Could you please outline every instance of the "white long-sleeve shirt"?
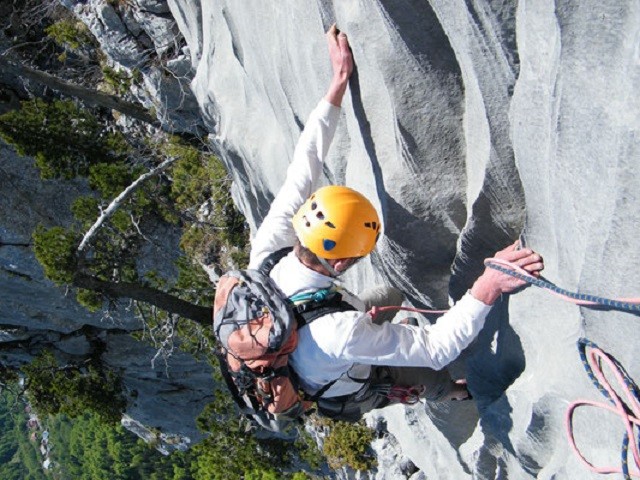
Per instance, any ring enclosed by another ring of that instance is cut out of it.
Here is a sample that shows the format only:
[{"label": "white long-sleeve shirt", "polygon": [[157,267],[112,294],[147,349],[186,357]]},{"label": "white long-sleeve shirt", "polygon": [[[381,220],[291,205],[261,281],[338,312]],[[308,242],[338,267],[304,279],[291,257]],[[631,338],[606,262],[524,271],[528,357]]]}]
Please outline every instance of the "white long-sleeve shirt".
[{"label": "white long-sleeve shirt", "polygon": [[[330,397],[353,393],[361,388],[362,383],[357,381],[368,378],[372,365],[427,367],[439,370],[454,360],[479,332],[491,307],[484,304],[468,293],[430,328],[387,323],[377,326],[364,310],[363,302],[348,292],[344,292],[345,301],[361,310],[329,314],[321,317],[299,330],[299,345],[290,357],[290,364],[299,376],[302,387],[311,395],[325,385],[338,379],[323,396]],[[291,218],[316,188],[322,169],[322,165],[333,137],[341,110],[322,99],[310,116],[298,142],[285,182],[273,202],[252,243],[249,268],[257,268],[270,253],[294,245],[296,239]],[[292,252],[276,265],[270,275],[287,296],[331,287],[336,280],[312,270],[303,265]]]}]

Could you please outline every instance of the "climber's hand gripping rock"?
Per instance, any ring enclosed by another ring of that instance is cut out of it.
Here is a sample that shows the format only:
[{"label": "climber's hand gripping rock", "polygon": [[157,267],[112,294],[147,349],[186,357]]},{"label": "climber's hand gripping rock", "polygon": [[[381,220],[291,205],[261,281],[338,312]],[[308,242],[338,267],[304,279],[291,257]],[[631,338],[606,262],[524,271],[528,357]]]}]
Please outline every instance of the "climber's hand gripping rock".
[{"label": "climber's hand gripping rock", "polygon": [[346,34],[338,30],[334,23],[330,28],[326,35],[330,58],[333,74],[330,86],[325,98],[328,102],[336,106],[340,106],[354,68],[353,57]]}]

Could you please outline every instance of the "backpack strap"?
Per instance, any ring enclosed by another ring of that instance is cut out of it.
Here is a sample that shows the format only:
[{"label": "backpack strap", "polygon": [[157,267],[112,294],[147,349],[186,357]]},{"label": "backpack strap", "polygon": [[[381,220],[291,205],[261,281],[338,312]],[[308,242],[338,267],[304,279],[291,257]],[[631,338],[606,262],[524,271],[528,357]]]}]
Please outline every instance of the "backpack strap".
[{"label": "backpack strap", "polygon": [[[336,291],[325,290],[321,296],[318,296],[302,303],[292,306],[297,323],[297,328],[299,329],[309,324],[313,321],[325,315],[337,312],[357,310],[350,304],[343,300],[342,294]],[[268,276],[275,265],[293,250],[293,247],[285,247],[270,254],[263,260],[258,269],[264,275]],[[313,395],[309,395],[305,394],[306,399],[315,402],[339,380],[335,379],[325,385]],[[291,368],[290,373],[297,376]]]},{"label": "backpack strap", "polygon": [[[322,296],[312,296],[309,300],[297,305],[293,306],[294,313],[298,322],[298,329],[306,325],[312,321],[324,315],[341,311],[357,310],[353,306],[343,300],[342,296],[339,292],[331,290],[322,290]],[[268,276],[275,265],[292,251],[294,247],[285,247],[270,254],[263,260],[258,269],[263,274]]]},{"label": "backpack strap", "polygon": [[[334,291],[327,295],[323,295],[321,299],[311,300],[293,307],[294,314],[296,318],[299,329],[309,324],[315,320],[325,315],[337,312],[356,310],[353,306],[343,300],[342,296],[338,291]],[[305,394],[305,398],[310,401],[315,402],[335,384],[339,378],[336,378],[323,386],[313,395]]]},{"label": "backpack strap", "polygon": [[298,324],[298,329],[325,315],[337,312],[357,310],[351,305],[345,301],[339,292],[333,292],[321,300],[314,300],[297,305],[292,308]]},{"label": "backpack strap", "polygon": [[250,407],[241,395],[236,385],[233,380],[232,375],[228,367],[228,364],[223,354],[219,352],[215,352],[219,363],[222,376],[235,403],[243,414],[252,414],[256,412],[257,406],[252,404]]},{"label": "backpack strap", "polygon": [[264,259],[258,268],[259,271],[265,275],[268,276],[277,263],[281,260],[292,251],[293,251],[293,247],[286,247],[271,253]]}]

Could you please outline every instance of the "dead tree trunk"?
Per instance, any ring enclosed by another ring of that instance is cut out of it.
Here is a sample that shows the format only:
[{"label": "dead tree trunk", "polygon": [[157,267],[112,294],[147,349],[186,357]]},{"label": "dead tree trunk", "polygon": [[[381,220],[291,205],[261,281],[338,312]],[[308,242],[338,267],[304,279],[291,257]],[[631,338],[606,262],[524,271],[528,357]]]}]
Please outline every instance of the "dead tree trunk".
[{"label": "dead tree trunk", "polygon": [[203,307],[181,299],[165,292],[136,283],[122,282],[117,283],[104,281],[90,275],[78,273],[74,276],[73,285],[80,288],[100,292],[107,296],[118,298],[127,298],[147,303],[166,311],[197,322],[207,327],[212,325],[212,311],[211,307]]},{"label": "dead tree trunk", "polygon": [[157,118],[153,117],[145,108],[130,102],[125,101],[114,95],[110,95],[96,90],[79,85],[67,82],[59,78],[45,72],[34,69],[18,63],[13,62],[4,57],[0,56],[0,68],[5,73],[9,73],[17,77],[30,80],[39,83],[68,96],[75,97],[89,105],[103,107],[115,110],[125,115],[150,124],[159,125]]}]

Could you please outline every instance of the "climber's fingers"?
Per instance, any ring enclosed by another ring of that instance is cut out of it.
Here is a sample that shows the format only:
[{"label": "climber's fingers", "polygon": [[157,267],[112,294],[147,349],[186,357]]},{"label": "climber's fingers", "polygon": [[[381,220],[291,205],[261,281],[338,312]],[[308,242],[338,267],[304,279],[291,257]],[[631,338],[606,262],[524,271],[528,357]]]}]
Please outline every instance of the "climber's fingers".
[{"label": "climber's fingers", "polygon": [[347,36],[337,28],[336,24],[333,24],[326,34],[330,58],[335,79],[339,81],[346,81],[351,75],[353,71],[353,59]]},{"label": "climber's fingers", "polygon": [[518,240],[504,249],[496,253],[495,257],[514,264],[535,276],[539,276],[541,271],[544,269],[544,261],[541,255],[534,251],[528,248],[521,248]]},{"label": "climber's fingers", "polygon": [[342,32],[339,32],[337,36],[337,41],[339,46],[342,51],[349,50],[349,44],[348,39],[346,33]]},{"label": "climber's fingers", "polygon": [[337,38],[338,32],[337,25],[334,23],[329,29],[326,34],[327,40],[330,46],[333,44],[337,45]]}]

